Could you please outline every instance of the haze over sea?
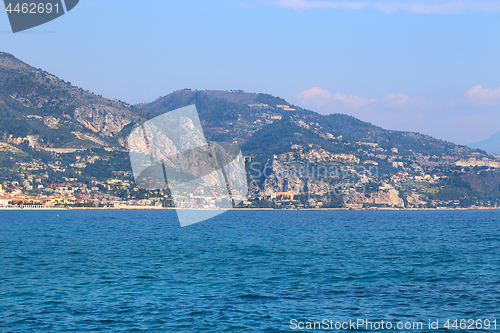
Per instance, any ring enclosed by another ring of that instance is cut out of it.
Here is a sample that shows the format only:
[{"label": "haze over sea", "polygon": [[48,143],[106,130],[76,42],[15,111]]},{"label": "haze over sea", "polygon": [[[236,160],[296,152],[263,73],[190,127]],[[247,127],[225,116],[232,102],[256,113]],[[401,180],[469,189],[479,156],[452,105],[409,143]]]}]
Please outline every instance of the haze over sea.
[{"label": "haze over sea", "polygon": [[0,332],[139,332],[291,332],[290,321],[345,321],[361,319],[374,321],[407,322],[424,322],[439,320],[441,328],[435,331],[451,332],[441,327],[446,319],[496,319],[500,325],[500,210],[480,211],[232,211],[197,225],[180,228],[174,211],[0,211]]}]

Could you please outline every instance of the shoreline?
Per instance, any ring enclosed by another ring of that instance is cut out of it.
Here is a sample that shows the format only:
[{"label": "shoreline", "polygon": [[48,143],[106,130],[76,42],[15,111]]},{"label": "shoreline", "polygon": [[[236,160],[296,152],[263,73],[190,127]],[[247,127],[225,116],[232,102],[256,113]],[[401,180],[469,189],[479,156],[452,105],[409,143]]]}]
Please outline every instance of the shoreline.
[{"label": "shoreline", "polygon": [[465,208],[461,207],[457,208],[444,207],[428,208],[404,208],[382,207],[358,208],[313,208],[291,209],[259,208],[235,208],[227,210],[223,209],[179,209],[168,207],[86,207],[48,207],[44,208],[34,207],[0,207],[0,211],[53,211],[70,210],[109,211],[174,211],[179,210],[212,211],[263,211],[289,211],[293,212],[304,211],[450,211],[473,210],[500,210],[500,207],[471,207]]}]

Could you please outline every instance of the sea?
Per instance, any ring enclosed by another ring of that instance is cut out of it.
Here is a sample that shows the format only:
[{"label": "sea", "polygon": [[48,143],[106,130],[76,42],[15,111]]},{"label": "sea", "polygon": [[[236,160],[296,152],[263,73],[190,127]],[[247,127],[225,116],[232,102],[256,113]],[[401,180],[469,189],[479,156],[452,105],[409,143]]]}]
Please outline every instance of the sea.
[{"label": "sea", "polygon": [[500,330],[500,210],[450,211],[230,211],[204,222],[181,228],[174,211],[0,211],[0,332],[308,332],[337,331],[374,332],[391,330],[396,332],[494,332]]}]

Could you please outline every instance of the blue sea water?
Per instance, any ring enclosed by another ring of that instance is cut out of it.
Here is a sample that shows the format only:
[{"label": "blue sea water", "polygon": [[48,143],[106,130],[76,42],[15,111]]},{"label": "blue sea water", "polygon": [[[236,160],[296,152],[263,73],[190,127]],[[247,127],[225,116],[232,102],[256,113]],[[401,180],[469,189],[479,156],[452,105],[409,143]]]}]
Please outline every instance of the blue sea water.
[{"label": "blue sea water", "polygon": [[[452,332],[442,327],[446,319],[496,319],[500,330],[500,210],[482,211],[231,211],[203,223],[180,228],[174,211],[0,211],[0,332],[294,332],[291,320],[299,322],[330,320],[336,322],[354,320],[386,321],[394,323],[439,321],[439,332]],[[402,331],[431,331],[407,329]]]}]

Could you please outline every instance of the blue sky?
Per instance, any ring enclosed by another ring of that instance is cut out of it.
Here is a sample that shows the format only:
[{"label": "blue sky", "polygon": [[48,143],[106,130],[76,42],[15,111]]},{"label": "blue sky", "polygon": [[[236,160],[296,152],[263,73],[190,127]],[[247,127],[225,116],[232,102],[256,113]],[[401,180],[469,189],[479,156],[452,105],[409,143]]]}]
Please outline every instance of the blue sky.
[{"label": "blue sky", "polygon": [[48,71],[74,84],[109,98],[116,98],[132,103],[148,102],[179,89],[240,89],[251,92],[265,92],[285,98],[292,103],[323,113],[339,112],[350,114],[385,128],[415,131],[463,144],[481,140],[500,130],[500,1],[425,1],[243,0],[180,1],[80,0],[80,4],[72,11],[56,20],[23,33],[11,34],[6,14],[0,15],[0,50],[11,53],[25,62]]}]

